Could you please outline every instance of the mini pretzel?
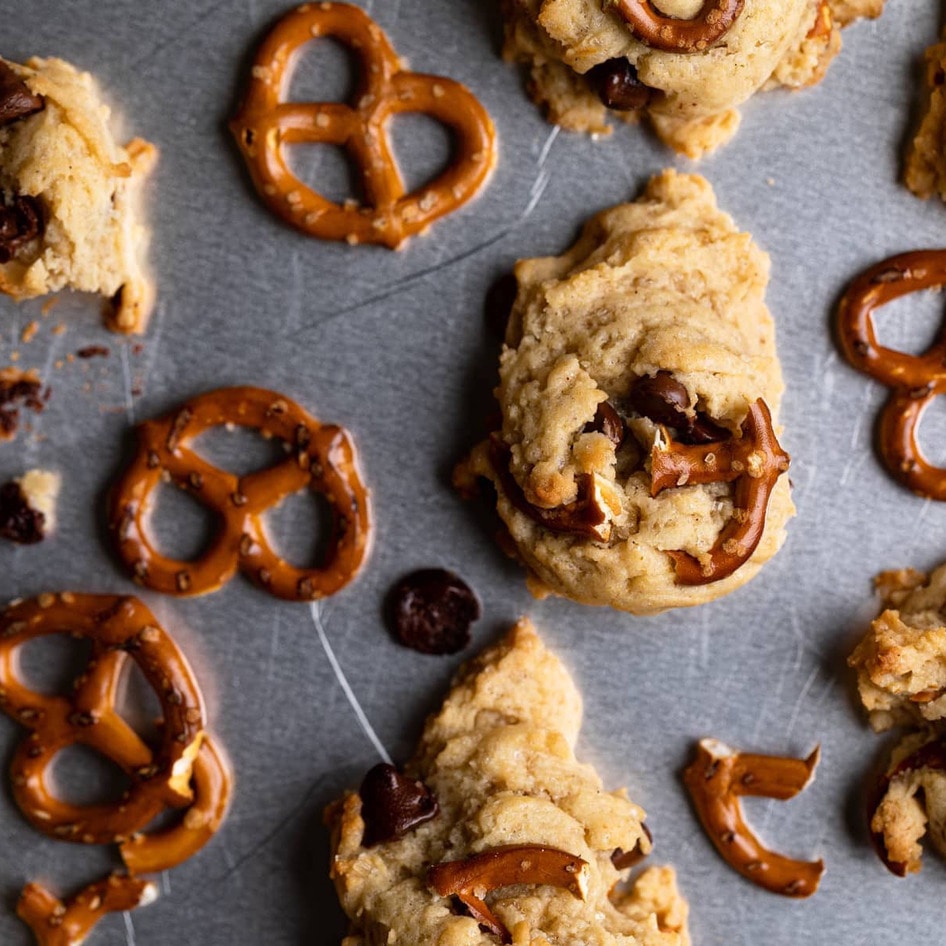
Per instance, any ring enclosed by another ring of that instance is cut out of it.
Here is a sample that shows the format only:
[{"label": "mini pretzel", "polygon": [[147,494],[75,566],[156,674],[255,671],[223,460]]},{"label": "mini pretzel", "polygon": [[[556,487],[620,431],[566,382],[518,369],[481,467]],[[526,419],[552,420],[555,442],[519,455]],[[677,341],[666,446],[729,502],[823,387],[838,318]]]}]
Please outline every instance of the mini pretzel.
[{"label": "mini pretzel", "polygon": [[764,848],[744,820],[739,799],[743,795],[787,800],[795,796],[810,784],[820,756],[819,747],[805,760],[739,753],[714,739],[704,739],[699,743],[696,757],[684,773],[684,780],[705,831],[724,860],[745,878],[771,892],[797,898],[809,897],[817,890],[824,867],[823,861],[809,862],[793,860]]},{"label": "mini pretzel", "polygon": [[[246,98],[230,126],[246,161],[255,186],[271,211],[299,230],[323,239],[380,244],[393,248],[471,199],[484,184],[496,161],[495,130],[487,112],[466,88],[453,80],[406,71],[382,30],[361,9],[344,3],[306,3],[284,17],[267,37],[257,53]],[[317,37],[333,37],[351,48],[361,61],[361,75],[355,95],[356,106],[333,102],[300,103],[284,101],[297,50]],[[405,113],[424,113],[452,130],[455,138],[454,162],[431,183],[407,194],[391,146],[388,125],[393,116]],[[334,203],[306,186],[291,171],[285,156],[286,144],[317,142],[344,146],[361,171],[367,206]]]},{"label": "mini pretzel", "polygon": [[[203,737],[203,714],[200,694],[187,662],[170,637],[159,627],[152,613],[136,598],[67,594],[45,595],[13,605],[0,616],[0,709],[30,732],[14,752],[11,768],[14,799],[32,826],[54,839],[90,844],[107,844],[122,840],[140,830],[167,807],[178,808],[191,804],[190,774]],[[78,806],[63,802],[48,791],[47,774],[58,752],[72,745],[83,745],[116,762],[131,782],[119,804]],[[17,675],[17,650],[28,641],[62,632],[91,642],[91,656],[70,697],[37,693],[24,686]],[[115,710],[121,671],[127,659],[135,662],[160,701],[163,721],[155,748],[149,747]]]},{"label": "mini pretzel", "polygon": [[114,873],[107,878],[92,884],[64,903],[41,885],[32,882],[24,888],[17,905],[17,915],[29,925],[37,940],[37,946],[80,946],[97,923],[108,913],[124,912],[152,903],[157,897],[157,889],[154,883]]},{"label": "mini pretzel", "polygon": [[707,0],[694,17],[685,20],[661,14],[654,6],[652,0],[613,0],[619,12],[629,25],[632,31],[639,40],[652,48],[672,52],[694,52],[704,50],[722,37],[733,25],[743,10],[745,0]]},{"label": "mini pretzel", "polygon": [[488,891],[519,884],[552,885],[562,887],[581,899],[585,899],[589,880],[589,866],[582,858],[554,848],[531,845],[521,845],[491,849],[464,860],[442,862],[431,867],[428,873],[428,882],[437,894],[443,897],[456,895],[467,908],[475,920],[501,939],[503,943],[512,943],[512,936],[483,900]]},{"label": "mini pretzel", "polygon": [[941,327],[938,340],[921,355],[914,355],[878,345],[872,315],[877,308],[916,291],[946,286],[946,249],[905,253],[879,263],[855,279],[844,295],[838,313],[839,337],[843,353],[852,366],[890,388],[891,395],[880,416],[880,453],[887,468],[897,480],[922,497],[946,501],[946,469],[930,465],[917,443],[917,431],[926,408],[938,396],[946,392],[946,324]]},{"label": "mini pretzel", "polygon": [[665,489],[687,485],[720,482],[735,482],[732,517],[707,555],[699,559],[683,551],[669,551],[679,583],[687,585],[708,584],[728,577],[749,560],[762,538],[769,499],[778,479],[789,467],[790,458],[782,449],[773,430],[770,410],[761,398],[749,407],[740,438],[694,445],[683,444],[659,437],[651,452],[652,495],[656,496]]},{"label": "mini pretzel", "polygon": [[[369,526],[368,494],[358,474],[354,444],[343,427],[323,425],[296,403],[276,393],[252,387],[236,387],[203,394],[162,418],[138,426],[138,451],[111,495],[110,526],[116,537],[119,554],[137,582],[159,592],[180,596],[200,595],[217,590],[239,569],[276,597],[309,602],[332,594],[350,582],[360,568],[368,548]],[[306,487],[325,496],[334,511],[329,551],[322,567],[305,569],[293,567],[275,554],[266,535],[262,516],[288,496]],[[165,477],[217,514],[220,526],[206,554],[194,561],[173,560],[158,553],[147,534],[146,523],[154,490]],[[214,467],[188,447],[204,431],[227,423],[258,430],[263,436],[280,439],[289,451],[286,459],[274,466],[240,477]]]}]

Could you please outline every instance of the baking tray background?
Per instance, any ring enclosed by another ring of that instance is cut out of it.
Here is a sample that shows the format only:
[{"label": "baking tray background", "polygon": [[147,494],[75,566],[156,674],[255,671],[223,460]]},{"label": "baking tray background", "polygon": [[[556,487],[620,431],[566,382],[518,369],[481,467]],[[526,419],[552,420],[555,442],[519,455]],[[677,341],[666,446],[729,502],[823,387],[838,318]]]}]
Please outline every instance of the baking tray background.
[{"label": "baking tray background", "polygon": [[[737,140],[696,167],[659,146],[642,129],[621,126],[605,141],[555,131],[526,100],[518,72],[498,60],[499,20],[492,0],[360,0],[417,70],[453,76],[471,87],[492,113],[501,139],[500,164],[486,193],[399,253],[309,240],[275,220],[254,196],[225,126],[245,83],[251,50],[286,4],[281,0],[166,0],[162,2],[0,1],[3,56],[58,55],[94,72],[132,132],[158,143],[162,156],[148,194],[159,302],[142,346],[103,331],[95,299],[64,295],[44,320],[38,303],[0,302],[0,362],[38,367],[54,391],[46,412],[0,452],[3,479],[38,465],[64,473],[58,533],[39,547],[0,547],[0,595],[5,598],[63,589],[136,593],[111,554],[102,528],[104,494],[131,446],[130,427],[199,392],[227,384],[262,384],[297,399],[324,421],[344,424],[356,437],[376,510],[373,555],[358,582],[320,606],[325,637],[384,747],[403,761],[461,658],[434,659],[398,648],[378,618],[385,590],[408,568],[437,565],[453,568],[473,584],[485,608],[467,657],[494,639],[521,614],[529,614],[575,675],[586,700],[580,754],[646,808],[656,841],[653,863],[673,863],[690,904],[696,944],[937,942],[942,936],[945,868],[928,853],[922,874],[902,882],[887,873],[869,848],[861,797],[865,775],[884,745],[857,709],[845,658],[873,610],[870,578],[887,567],[931,567],[946,556],[946,506],[913,497],[884,474],[871,451],[875,415],[887,392],[840,361],[832,339],[831,311],[844,285],[859,269],[897,251],[946,244],[946,209],[919,202],[898,183],[902,147],[911,128],[921,52],[938,35],[940,4],[891,1],[882,19],[845,31],[845,49],[820,86],[801,94],[760,94],[746,108]],[[521,572],[496,547],[482,507],[464,505],[448,488],[451,465],[484,429],[498,348],[481,315],[485,289],[518,258],[562,251],[590,213],[634,196],[650,174],[670,165],[706,174],[725,209],[773,256],[769,293],[787,385],[782,415],[798,511],[784,549],[748,587],[714,604],[647,619],[528,596]],[[378,760],[334,673],[307,607],[276,601],[239,578],[217,594],[189,601],[141,594],[192,659],[236,775],[236,793],[226,827],[200,856],[162,878],[164,895],[155,906],[101,923],[94,944],[336,944],[345,928],[327,878],[322,807]],[[748,801],[750,819],[776,850],[826,859],[827,873],[815,898],[797,903],[757,890],[723,865],[696,823],[678,778],[696,739],[708,734],[757,751],[803,755],[820,742],[824,757],[814,785],[792,803]],[[25,880],[43,877],[65,892],[102,874],[111,855],[44,839],[18,816],[5,785],[0,801],[0,944],[31,942],[12,907]],[[894,305],[879,318],[885,343],[921,349],[939,325],[942,303],[935,297]],[[436,166],[447,139],[423,120],[403,118],[399,153],[414,179]],[[301,65],[293,95],[324,100],[345,60],[326,44]],[[923,434],[933,458],[945,460],[946,409],[934,404]],[[186,518],[192,538],[204,522],[180,499],[167,505],[166,537]],[[299,157],[313,181],[338,177],[339,164],[308,151]],[[219,435],[212,455],[261,454],[247,437]],[[89,343],[109,346],[110,357],[53,365]],[[8,760],[19,731],[0,719],[3,762]],[[62,777],[90,787],[77,766],[63,767]],[[29,345],[18,334],[34,318],[41,328]],[[288,551],[305,549],[302,529],[293,528]],[[284,526],[293,510],[312,515],[302,499],[279,515]]]}]

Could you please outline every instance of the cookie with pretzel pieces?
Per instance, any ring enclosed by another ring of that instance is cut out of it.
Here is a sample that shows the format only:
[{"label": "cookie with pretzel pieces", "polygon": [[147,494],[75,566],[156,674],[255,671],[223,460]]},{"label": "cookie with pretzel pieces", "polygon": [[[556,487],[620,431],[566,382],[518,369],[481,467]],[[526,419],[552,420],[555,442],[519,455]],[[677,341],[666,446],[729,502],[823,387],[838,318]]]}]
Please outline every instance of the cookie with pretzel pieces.
[{"label": "cookie with pretzel pieces", "polygon": [[858,17],[879,17],[885,0],[502,0],[506,27],[505,58],[525,63],[530,70],[529,95],[548,112],[549,120],[571,130],[609,134],[608,118],[614,116],[633,121],[645,116],[661,140],[694,159],[728,141],[740,125],[739,106],[760,89],[776,87],[796,89],[818,83],[841,46],[840,29]]},{"label": "cookie with pretzel pieces", "polygon": [[[292,601],[313,601],[335,593],[351,581],[360,569],[369,548],[369,499],[359,473],[354,443],[345,429],[321,423],[298,404],[278,393],[252,387],[235,387],[203,393],[166,415],[138,426],[138,451],[111,493],[109,523],[119,554],[136,582],[156,591],[179,596],[194,596],[216,591],[240,570],[273,596]],[[298,568],[283,560],[270,545],[263,516],[291,494],[307,488],[324,496],[333,511],[326,559],[314,568]],[[194,561],[175,560],[160,554],[148,533],[148,520],[156,489],[166,479],[217,514],[218,532],[202,556]],[[208,430],[225,424],[248,428],[285,445],[286,459],[274,466],[239,477],[215,467],[192,449],[193,441]]]},{"label": "cookie with pretzel pieces", "polygon": [[[187,660],[144,603],[133,597],[65,593],[16,602],[0,615],[0,709],[28,731],[13,753],[10,771],[14,800],[33,827],[55,840],[92,845],[116,844],[128,873],[96,881],[63,903],[39,883],[26,886],[17,909],[44,946],[69,946],[80,943],[105,913],[129,910],[155,899],[156,889],[136,875],[167,870],[196,854],[216,833],[225,817],[231,793],[230,777],[221,753],[206,732],[202,697]],[[129,781],[123,796],[114,803],[76,805],[57,797],[49,785],[49,772],[60,751],[80,745],[116,763]],[[91,643],[89,658],[68,696],[36,692],[23,682],[18,671],[19,650],[32,640],[61,634]],[[154,738],[147,741],[116,710],[126,668],[135,663],[157,699],[162,712]],[[156,817],[169,810],[182,812],[175,823],[147,834],[146,830]]]},{"label": "cookie with pretzel pieces", "polygon": [[608,605],[642,615],[702,603],[728,593],[748,581],[781,546],[793,509],[787,476],[788,458],[777,439],[777,411],[783,388],[772,319],[764,301],[769,258],[719,210],[706,180],[669,171],[653,178],[638,201],[613,208],[589,220],[578,242],[561,257],[520,261],[515,270],[519,288],[501,353],[499,397],[503,425],[456,470],[457,487],[474,489],[476,477],[486,477],[496,488],[499,513],[538,594],[553,592],[584,603]]},{"label": "cookie with pretzel pieces", "polygon": [[[488,113],[467,88],[451,79],[408,71],[379,26],[359,8],[345,3],[305,3],[280,20],[258,50],[246,96],[230,125],[256,188],[271,211],[302,232],[324,239],[384,245],[393,249],[415,234],[423,233],[435,220],[461,207],[483,187],[497,160],[496,134]],[[332,102],[291,102],[283,98],[289,87],[295,56],[306,44],[319,37],[333,38],[350,48],[360,63],[360,76],[351,104]],[[450,164],[440,175],[417,191],[407,193],[392,147],[389,125],[394,116],[411,113],[427,115],[448,128],[454,136],[454,153]],[[359,171],[365,204],[348,201],[340,206],[298,180],[289,166],[285,147],[302,142],[342,145]]]}]

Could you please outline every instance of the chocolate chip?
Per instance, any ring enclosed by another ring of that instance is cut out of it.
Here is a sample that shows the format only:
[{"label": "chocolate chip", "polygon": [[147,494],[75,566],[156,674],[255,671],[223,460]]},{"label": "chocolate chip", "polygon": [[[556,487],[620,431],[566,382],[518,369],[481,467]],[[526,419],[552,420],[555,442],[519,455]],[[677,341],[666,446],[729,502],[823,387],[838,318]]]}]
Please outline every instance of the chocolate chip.
[{"label": "chocolate chip", "polygon": [[435,817],[439,811],[437,800],[423,782],[410,779],[399,772],[393,765],[382,763],[372,768],[366,775],[359,791],[362,802],[362,815],[365,825],[362,846],[369,847],[399,838],[423,823]]},{"label": "chocolate chip", "polygon": [[34,544],[40,542],[45,536],[45,517],[43,513],[31,507],[19,484],[12,480],[0,486],[0,536],[11,541],[21,544]]},{"label": "chocolate chip", "polygon": [[20,247],[41,235],[44,229],[42,212],[38,199],[28,196],[17,196],[10,205],[0,205],[0,263],[9,262]]},{"label": "chocolate chip", "polygon": [[518,293],[518,282],[514,274],[510,272],[501,276],[494,281],[487,292],[484,304],[484,312],[486,323],[491,333],[497,338],[501,340],[505,338],[509,318]]},{"label": "chocolate chip", "polygon": [[625,437],[625,427],[621,416],[609,400],[599,404],[593,421],[585,426],[585,432],[596,432],[604,434],[614,444],[615,448],[619,448]]},{"label": "chocolate chip", "polygon": [[400,643],[421,653],[437,655],[455,654],[470,643],[470,625],[480,617],[480,605],[474,593],[464,581],[451,572],[440,569],[421,569],[405,576],[391,590],[385,603],[385,617],[389,630]]},{"label": "chocolate chip", "polygon": [[96,357],[108,357],[110,354],[110,349],[105,345],[92,345],[86,346],[76,351],[77,358],[88,359]]},{"label": "chocolate chip", "polygon": [[0,127],[11,123],[42,110],[45,106],[44,99],[40,96],[32,93],[26,84],[6,62],[0,61]]},{"label": "chocolate chip", "polygon": [[[645,859],[648,855],[642,851],[640,842],[631,850],[626,852],[620,848],[616,848],[611,856],[612,863],[617,870],[622,870],[633,867]],[[652,834],[646,824],[642,824],[641,827],[648,840],[652,843],[653,839]]]},{"label": "chocolate chip", "polygon": [[698,411],[693,418],[686,413],[690,400],[686,387],[668,371],[660,370],[653,377],[643,376],[635,382],[628,396],[628,404],[636,412],[658,424],[674,428],[678,431],[677,439],[682,443],[693,444],[703,444],[728,439],[731,433]]},{"label": "chocolate chip", "polygon": [[625,58],[616,58],[597,65],[588,72],[588,76],[604,106],[617,111],[630,111],[645,107],[654,95],[656,91],[640,82],[636,68]]},{"label": "chocolate chip", "polygon": [[41,382],[36,378],[21,372],[9,371],[0,373],[0,441],[12,439],[18,427],[20,405],[36,412],[44,410],[46,398],[42,390]]}]

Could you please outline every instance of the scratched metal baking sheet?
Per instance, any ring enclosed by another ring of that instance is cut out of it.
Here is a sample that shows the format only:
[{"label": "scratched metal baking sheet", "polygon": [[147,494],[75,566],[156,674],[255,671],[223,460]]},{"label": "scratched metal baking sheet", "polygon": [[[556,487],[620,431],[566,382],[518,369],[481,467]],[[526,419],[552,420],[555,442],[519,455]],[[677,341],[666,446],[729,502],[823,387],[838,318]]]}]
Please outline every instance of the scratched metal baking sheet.
[{"label": "scratched metal baking sheet", "polygon": [[[448,486],[450,466],[482,429],[498,352],[480,314],[485,289],[514,259],[563,250],[589,213],[634,196],[649,174],[669,164],[690,168],[631,126],[602,141],[552,131],[525,100],[519,75],[497,58],[498,20],[493,0],[361,0],[416,69],[454,76],[474,89],[496,119],[502,160],[482,198],[399,253],[313,242],[272,219],[252,193],[225,126],[245,77],[249,54],[284,0],[0,1],[3,56],[56,55],[93,71],[109,91],[128,131],[156,141],[162,154],[149,194],[159,304],[141,348],[102,329],[95,299],[63,295],[44,319],[40,303],[0,302],[0,363],[38,368],[53,390],[48,410],[0,452],[2,478],[42,465],[64,475],[58,534],[40,547],[0,547],[0,597],[54,590],[134,591],[109,552],[102,526],[102,497],[129,449],[131,424],[220,385],[252,383],[280,390],[356,436],[375,507],[374,552],[358,583],[321,606],[321,636],[307,607],[275,601],[240,579],[212,596],[187,601],[143,595],[198,669],[213,723],[236,769],[236,794],[227,826],[200,856],[161,878],[162,899],[130,917],[111,917],[94,932],[94,944],[337,944],[344,926],[327,878],[322,807],[378,760],[325,651],[329,647],[378,738],[394,759],[404,759],[459,660],[424,657],[393,645],[378,620],[383,593],[407,568],[442,564],[465,575],[485,605],[470,654],[527,612],[576,675],[586,702],[580,753],[645,806],[656,837],[655,861],[674,863],[691,906],[696,944],[839,944],[942,941],[946,868],[928,853],[921,876],[900,882],[879,866],[865,833],[860,786],[885,741],[871,734],[855,703],[845,657],[871,611],[870,578],[885,567],[931,567],[946,555],[946,507],[912,497],[884,475],[870,451],[874,416],[886,393],[838,360],[829,313],[845,282],[861,268],[895,251],[946,244],[946,209],[917,201],[897,183],[923,48],[937,35],[941,9],[933,0],[891,3],[882,20],[846,31],[845,50],[820,87],[802,94],[768,94],[749,104],[736,142],[700,165],[727,210],[772,254],[771,303],[788,387],[782,414],[798,510],[786,547],[751,585],[716,604],[647,620],[527,595],[521,574],[494,545],[484,516],[458,501]],[[752,801],[750,817],[773,846],[799,856],[823,855],[828,869],[820,892],[807,903],[779,899],[750,886],[721,863],[698,827],[678,780],[694,740],[708,734],[763,752],[803,754],[820,742],[824,758],[815,784],[792,803]],[[12,911],[23,882],[42,877],[65,892],[103,874],[111,855],[47,840],[25,825],[5,788],[0,796],[0,944],[19,946],[30,939]],[[893,307],[881,322],[889,343],[920,348],[937,326],[942,306],[926,300]],[[444,152],[445,137],[422,120],[403,120],[397,136],[413,181],[430,172]],[[344,58],[324,49],[302,65],[293,94],[311,100],[344,89]],[[168,499],[163,537],[178,549],[198,546],[204,520]],[[280,515],[290,551],[301,555],[313,511],[301,502]],[[339,165],[313,149],[297,156],[309,179],[344,188]],[[933,455],[945,460],[946,410],[934,406],[924,437]],[[87,792],[98,779],[73,758],[57,773],[62,783]],[[0,753],[8,761],[18,730],[0,719]],[[256,444],[216,438],[213,449],[234,456]],[[109,357],[65,360],[86,345],[108,345]],[[18,337],[34,318],[40,327],[28,345]]]}]

